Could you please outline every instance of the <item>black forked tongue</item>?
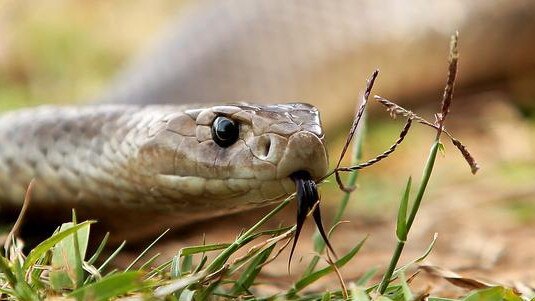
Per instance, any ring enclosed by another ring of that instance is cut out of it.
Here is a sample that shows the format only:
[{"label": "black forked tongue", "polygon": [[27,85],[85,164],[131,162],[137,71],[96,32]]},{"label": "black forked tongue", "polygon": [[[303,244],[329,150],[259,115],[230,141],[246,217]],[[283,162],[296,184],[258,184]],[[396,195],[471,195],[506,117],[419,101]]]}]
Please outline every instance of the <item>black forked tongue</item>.
[{"label": "black forked tongue", "polygon": [[312,215],[317,228],[320,234],[330,251],[336,256],[333,248],[329,241],[322,224],[321,214],[319,204],[319,197],[316,184],[308,172],[304,171],[299,171],[291,175],[291,177],[294,181],[296,185],[297,213],[296,230],[290,254],[288,265],[288,270],[290,270],[291,261],[299,236],[308,213],[312,210]]}]

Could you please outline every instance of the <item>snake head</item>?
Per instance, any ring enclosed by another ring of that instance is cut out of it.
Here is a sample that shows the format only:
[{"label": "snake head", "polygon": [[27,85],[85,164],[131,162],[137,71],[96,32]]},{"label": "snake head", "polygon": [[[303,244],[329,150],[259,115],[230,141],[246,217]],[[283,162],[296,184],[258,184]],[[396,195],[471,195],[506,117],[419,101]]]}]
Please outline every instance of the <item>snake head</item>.
[{"label": "snake head", "polygon": [[170,202],[189,207],[190,212],[208,209],[217,213],[216,209],[238,211],[276,201],[295,191],[295,185],[290,176],[296,172],[304,171],[310,174],[313,179],[318,179],[326,174],[328,166],[328,159],[318,110],[311,105],[298,103],[265,106],[240,104],[234,105],[215,106],[179,112],[170,115],[152,130],[149,129],[149,139],[140,149],[140,157],[144,163],[150,162],[147,173],[155,180],[150,190]]}]

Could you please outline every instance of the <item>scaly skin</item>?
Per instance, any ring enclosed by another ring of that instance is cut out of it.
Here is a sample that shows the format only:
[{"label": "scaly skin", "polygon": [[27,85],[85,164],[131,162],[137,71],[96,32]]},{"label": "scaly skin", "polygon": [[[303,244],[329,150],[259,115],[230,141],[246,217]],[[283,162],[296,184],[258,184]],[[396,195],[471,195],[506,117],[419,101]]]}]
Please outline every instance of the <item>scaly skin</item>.
[{"label": "scaly skin", "polygon": [[[296,104],[257,106],[240,104],[223,106],[105,105],[78,107],[41,107],[7,113],[0,116],[0,177],[0,197],[5,205],[20,206],[27,185],[33,177],[36,183],[32,194],[32,206],[50,211],[69,211],[71,207],[108,225],[119,216],[121,221],[152,217],[158,218],[158,227],[181,226],[197,220],[245,210],[272,203],[295,191],[295,186],[289,175],[297,171],[308,171],[316,180],[324,175],[328,167],[326,151],[318,111],[310,105]],[[241,125],[239,139],[229,147],[221,147],[212,140],[211,125],[216,116],[226,116]]]}]

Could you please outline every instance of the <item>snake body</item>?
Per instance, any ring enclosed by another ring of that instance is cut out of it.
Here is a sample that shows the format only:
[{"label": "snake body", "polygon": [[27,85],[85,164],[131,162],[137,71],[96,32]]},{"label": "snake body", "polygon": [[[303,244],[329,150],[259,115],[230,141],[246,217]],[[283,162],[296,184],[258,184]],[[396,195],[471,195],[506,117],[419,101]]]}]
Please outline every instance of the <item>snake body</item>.
[{"label": "snake body", "polygon": [[[318,111],[314,107],[304,104],[281,104],[264,106],[242,105],[209,106],[135,105],[106,105],[79,107],[42,107],[7,113],[0,118],[0,160],[0,197],[10,201],[12,205],[20,205],[26,188],[31,179],[36,179],[32,195],[32,204],[39,207],[78,208],[99,218],[105,223],[106,216],[112,218],[125,212],[133,218],[160,215],[159,227],[184,225],[196,220],[248,209],[272,203],[296,190],[290,176],[297,171],[306,171],[316,179],[324,175],[327,169],[327,158]],[[213,139],[212,124],[217,116],[225,116],[239,124],[239,140],[227,147],[218,146]]]},{"label": "snake body", "polygon": [[[505,43],[516,44],[532,34],[535,27],[533,1],[454,1],[442,2],[421,1],[409,7],[397,1],[333,1],[234,0],[230,1],[206,1],[192,9],[192,13],[172,25],[162,40],[133,62],[97,100],[98,104],[79,107],[42,107],[6,113],[0,116],[0,204],[4,207],[20,207],[27,184],[35,177],[36,183],[32,198],[32,206],[56,212],[74,207],[118,228],[138,222],[142,220],[158,219],[130,236],[145,234],[170,225],[183,225],[193,221],[244,210],[269,203],[296,190],[289,176],[303,170],[318,180],[327,170],[327,158],[318,111],[314,106],[302,104],[259,105],[207,105],[211,102],[222,103],[253,100],[259,103],[304,100],[320,107],[327,123],[333,124],[352,115],[357,87],[371,70],[380,67],[387,76],[377,85],[383,93],[405,96],[441,88],[444,76],[442,65],[437,66],[446,56],[445,42],[455,29],[461,29],[461,84],[477,78],[492,78],[520,68],[533,68],[533,42],[503,51]],[[211,126],[217,116],[225,116],[239,123],[239,140],[224,149],[213,142]],[[176,105],[187,101],[193,105]]]},{"label": "snake body", "polygon": [[449,37],[458,29],[460,33],[460,65],[457,87],[461,88],[475,84],[505,79],[535,70],[535,17],[535,2],[531,0],[506,1],[494,0],[405,1],[393,0],[236,0],[222,1],[196,1],[178,17],[153,44],[130,62],[97,101],[113,103],[175,103],[178,99],[198,102],[249,101],[264,103],[277,103],[283,101],[305,101],[318,107],[326,126],[337,126],[342,119],[350,122],[358,91],[365,79],[377,68],[382,71],[375,88],[383,95],[401,100],[429,100],[439,95],[444,85]]}]

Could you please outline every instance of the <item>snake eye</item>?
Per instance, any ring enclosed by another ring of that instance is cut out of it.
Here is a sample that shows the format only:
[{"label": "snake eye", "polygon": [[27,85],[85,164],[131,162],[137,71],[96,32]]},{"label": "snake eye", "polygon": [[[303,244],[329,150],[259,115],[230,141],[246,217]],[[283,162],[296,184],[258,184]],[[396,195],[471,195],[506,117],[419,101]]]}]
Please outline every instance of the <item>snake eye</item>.
[{"label": "snake eye", "polygon": [[236,142],[239,136],[239,125],[232,120],[226,117],[218,116],[214,121],[212,125],[212,138],[219,146],[224,147],[228,147]]}]

